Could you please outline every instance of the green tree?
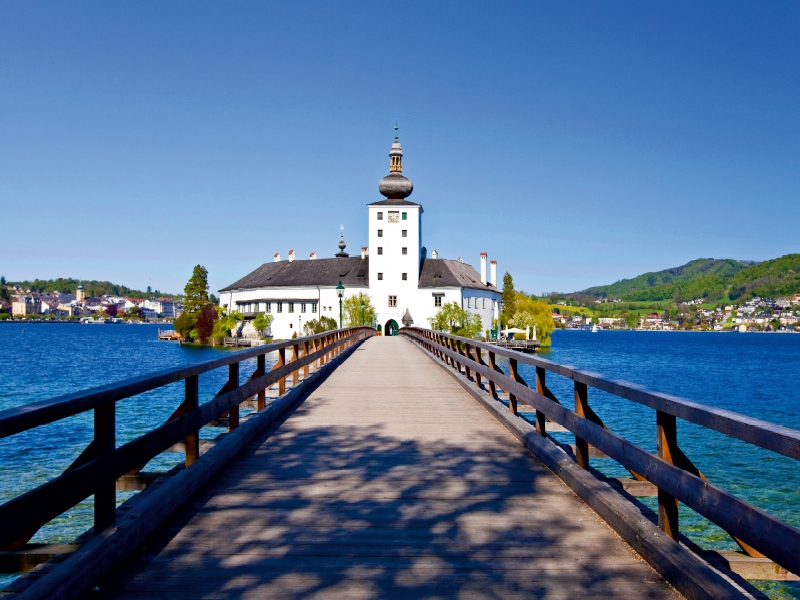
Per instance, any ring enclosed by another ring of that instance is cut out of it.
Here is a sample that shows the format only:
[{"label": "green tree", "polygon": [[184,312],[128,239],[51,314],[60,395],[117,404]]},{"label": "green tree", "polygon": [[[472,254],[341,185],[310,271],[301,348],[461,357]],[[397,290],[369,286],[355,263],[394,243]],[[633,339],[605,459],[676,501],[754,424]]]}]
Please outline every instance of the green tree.
[{"label": "green tree", "polygon": [[0,279],[0,302],[10,302],[11,300],[10,292],[6,286],[6,279],[3,275]]},{"label": "green tree", "polygon": [[184,312],[198,314],[209,304],[208,287],[208,272],[202,265],[196,265],[193,270],[193,274],[187,283],[184,289]]},{"label": "green tree", "polygon": [[327,331],[338,329],[338,323],[332,317],[321,316],[317,319],[314,319],[306,322],[303,326],[304,335],[313,335]]},{"label": "green tree", "polygon": [[343,326],[361,326],[362,322],[362,311],[361,306],[362,300],[365,305],[363,313],[363,324],[370,325],[375,318],[376,312],[372,304],[371,297],[362,292],[343,299]]},{"label": "green tree", "polygon": [[430,318],[431,326],[434,330],[445,331],[454,335],[470,338],[476,338],[482,331],[482,323],[479,315],[474,313],[470,313],[461,308],[456,302],[450,302],[444,304],[439,310],[434,317]]},{"label": "green tree", "polygon": [[266,336],[266,332],[270,327],[273,320],[273,316],[260,312],[253,321],[253,325],[262,337]]},{"label": "green tree", "polygon": [[501,326],[505,326],[516,311],[515,305],[516,293],[514,288],[513,279],[510,273],[506,272],[503,277],[503,288],[501,296],[502,308],[500,315]]},{"label": "green tree", "polygon": [[141,317],[141,310],[138,306],[134,306],[127,309],[124,316],[126,319],[139,320]]},{"label": "green tree", "polygon": [[[229,314],[223,307],[213,307],[217,315],[217,319],[213,322],[213,328],[211,338],[216,343],[222,343],[226,337],[231,335],[231,331],[237,324],[237,322],[243,320],[243,315],[237,311],[233,311]],[[206,310],[204,308],[202,315]]]},{"label": "green tree", "polygon": [[555,324],[552,318],[551,306],[547,303],[532,298],[524,294],[517,292],[514,299],[515,313],[509,320],[509,326],[521,329],[531,328],[531,334],[533,334],[533,328],[536,327],[536,336],[541,343],[542,347],[547,347],[551,345],[551,334],[555,327]]}]

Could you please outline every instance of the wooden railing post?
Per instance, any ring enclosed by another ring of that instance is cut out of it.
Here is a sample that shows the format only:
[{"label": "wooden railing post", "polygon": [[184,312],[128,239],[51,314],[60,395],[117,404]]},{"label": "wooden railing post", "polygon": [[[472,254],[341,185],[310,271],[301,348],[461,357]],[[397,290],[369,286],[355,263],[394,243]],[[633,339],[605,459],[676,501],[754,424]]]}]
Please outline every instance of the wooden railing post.
[{"label": "wooden railing post", "polygon": [[[194,375],[185,378],[185,396],[184,403],[186,413],[199,407],[199,375]],[[185,452],[185,466],[189,466],[195,462],[199,457],[199,431],[195,431],[184,438]]]},{"label": "wooden railing post", "polygon": [[[670,463],[675,464],[675,450],[677,446],[677,431],[676,416],[656,410],[657,422],[657,446],[658,456]],[[659,489],[658,494],[658,525],[664,532],[675,540],[679,540],[679,523],[678,500],[669,494]]]},{"label": "wooden railing post", "polygon": [[[525,382],[518,373],[518,360],[510,358],[509,361],[509,377],[514,381],[525,385]],[[514,415],[518,415],[518,405],[516,396],[509,392],[509,406],[511,411]]]},{"label": "wooden railing post", "polygon": [[[286,355],[285,348],[278,349],[278,361],[276,367],[281,367],[285,366],[286,362]],[[278,393],[280,397],[285,393],[286,387],[286,379],[287,378],[283,377],[278,380]]]},{"label": "wooden railing post", "polygon": [[[236,362],[229,365],[228,391],[233,390],[240,386],[239,377],[239,367],[240,363]],[[229,432],[235,430],[239,425],[239,406],[238,404],[229,410]]]},{"label": "wooden railing post", "polygon": [[[97,535],[103,530],[114,523],[116,519],[116,483],[113,471],[113,466],[109,463],[108,471],[98,480],[94,495],[94,534]],[[94,440],[98,456],[112,454],[116,449],[115,430],[115,403],[111,401],[94,408]]]},{"label": "wooden railing post", "polygon": [[[299,344],[292,345],[292,362],[298,362],[300,355]],[[292,382],[293,386],[297,386],[299,382],[299,378],[300,374],[299,372],[299,368],[295,368],[292,373]]]},{"label": "wooden railing post", "polygon": [[[496,356],[494,352],[488,350],[489,362],[489,368],[495,372],[499,370],[496,364]],[[490,394],[492,397],[497,398],[497,388],[495,382],[491,379],[489,380]]]},{"label": "wooden railing post", "polygon": [[[471,348],[470,344],[466,343],[464,345],[464,355],[467,361],[472,361],[471,352]],[[468,380],[471,379],[471,371],[469,367],[467,362],[465,362],[465,373]]]},{"label": "wooden railing post", "polygon": [[[483,366],[484,364],[482,357],[482,350],[479,346],[475,346],[475,353],[476,361],[478,364]],[[476,383],[478,387],[482,389],[482,378],[481,374],[476,371]]]},{"label": "wooden railing post", "polygon": [[[261,377],[265,375],[266,371],[266,364],[265,360],[266,358],[265,354],[262,354],[257,357],[257,377]],[[257,399],[257,411],[260,411],[264,409],[266,404],[266,389],[262,389],[258,392]]]},{"label": "wooden railing post", "polygon": [[[586,384],[574,381],[575,412],[580,416],[586,418],[589,413],[588,404],[588,389]],[[589,457],[588,442],[576,435],[575,438],[576,442],[575,447],[576,462],[584,469],[589,469]]]},{"label": "wooden railing post", "polygon": [[[546,370],[542,367],[536,366],[536,392],[541,395],[545,395],[546,385],[545,381],[546,375]],[[536,431],[542,436],[546,437],[546,418],[543,412],[537,409],[536,412]]]},{"label": "wooden railing post", "polygon": [[[310,354],[310,343],[307,339],[303,344],[304,352],[303,356],[306,357]],[[303,369],[303,378],[306,379],[309,377],[310,364],[306,364]]]}]

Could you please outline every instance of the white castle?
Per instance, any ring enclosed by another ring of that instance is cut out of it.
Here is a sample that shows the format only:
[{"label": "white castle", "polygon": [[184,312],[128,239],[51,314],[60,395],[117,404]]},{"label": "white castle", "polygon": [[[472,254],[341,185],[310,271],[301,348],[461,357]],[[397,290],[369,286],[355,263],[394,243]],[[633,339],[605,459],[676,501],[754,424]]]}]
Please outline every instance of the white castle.
[{"label": "white castle", "polygon": [[396,134],[390,153],[390,173],[379,182],[379,191],[386,198],[368,205],[368,245],[361,248],[360,256],[352,257],[346,252],[343,235],[339,243],[339,252],[332,258],[318,259],[313,251],[308,260],[297,260],[294,250],[290,250],[286,261],[276,252],[273,262],[266,263],[241,279],[219,291],[221,305],[244,314],[246,320],[262,312],[274,316],[270,332],[274,338],[289,338],[295,333],[302,336],[302,326],[310,320],[323,316],[339,321],[339,299],[337,288],[341,282],[344,298],[361,293],[369,295],[376,312],[376,324],[385,335],[394,335],[401,325],[430,328],[430,320],[444,303],[457,302],[464,310],[480,315],[484,330],[488,330],[499,311],[500,294],[496,286],[496,261],[490,261],[490,276],[487,281],[487,253],[480,253],[480,273],[461,260],[439,259],[435,250],[429,258],[422,242],[422,205],[407,200],[413,190],[413,183],[402,174],[402,149]]}]

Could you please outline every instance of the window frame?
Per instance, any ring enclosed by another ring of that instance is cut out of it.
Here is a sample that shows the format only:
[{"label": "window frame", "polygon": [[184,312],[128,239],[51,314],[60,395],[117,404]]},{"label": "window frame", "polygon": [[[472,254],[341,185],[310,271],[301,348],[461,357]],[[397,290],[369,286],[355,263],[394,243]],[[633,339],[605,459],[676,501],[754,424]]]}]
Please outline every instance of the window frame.
[{"label": "window frame", "polygon": [[380,272],[376,275],[378,276],[378,280],[381,281],[383,280],[383,274],[384,273]]},{"label": "window frame", "polygon": [[406,281],[408,280],[406,271],[402,275],[401,279],[402,281]]},{"label": "window frame", "polygon": [[388,306],[391,308],[396,308],[397,306],[397,295],[389,295],[388,298]]}]

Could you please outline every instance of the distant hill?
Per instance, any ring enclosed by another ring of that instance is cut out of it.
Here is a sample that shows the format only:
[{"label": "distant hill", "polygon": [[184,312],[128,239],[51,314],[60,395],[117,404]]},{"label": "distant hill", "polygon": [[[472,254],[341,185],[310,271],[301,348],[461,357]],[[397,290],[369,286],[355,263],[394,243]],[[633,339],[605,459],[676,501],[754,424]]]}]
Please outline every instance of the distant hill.
[{"label": "distant hill", "polygon": [[[111,295],[144,298],[150,298],[154,296],[173,298],[180,296],[155,290],[148,292],[129,288],[123,285],[116,284],[106,281],[82,280],[83,285],[87,296],[101,296],[107,294]],[[30,281],[9,281],[5,283],[9,286],[19,286],[24,289],[44,293],[57,291],[74,295],[80,280],[69,278],[57,278],[59,279],[41,280],[37,279]]]},{"label": "distant hill", "polygon": [[711,301],[748,299],[753,296],[776,297],[800,292],[800,254],[790,254],[782,257],[759,263],[729,259],[697,259],[679,267],[644,274],[632,279],[621,280],[613,284],[589,288],[572,295],[587,295],[595,297],[619,298],[625,301],[663,301],[667,300],[682,301],[705,298]]}]

